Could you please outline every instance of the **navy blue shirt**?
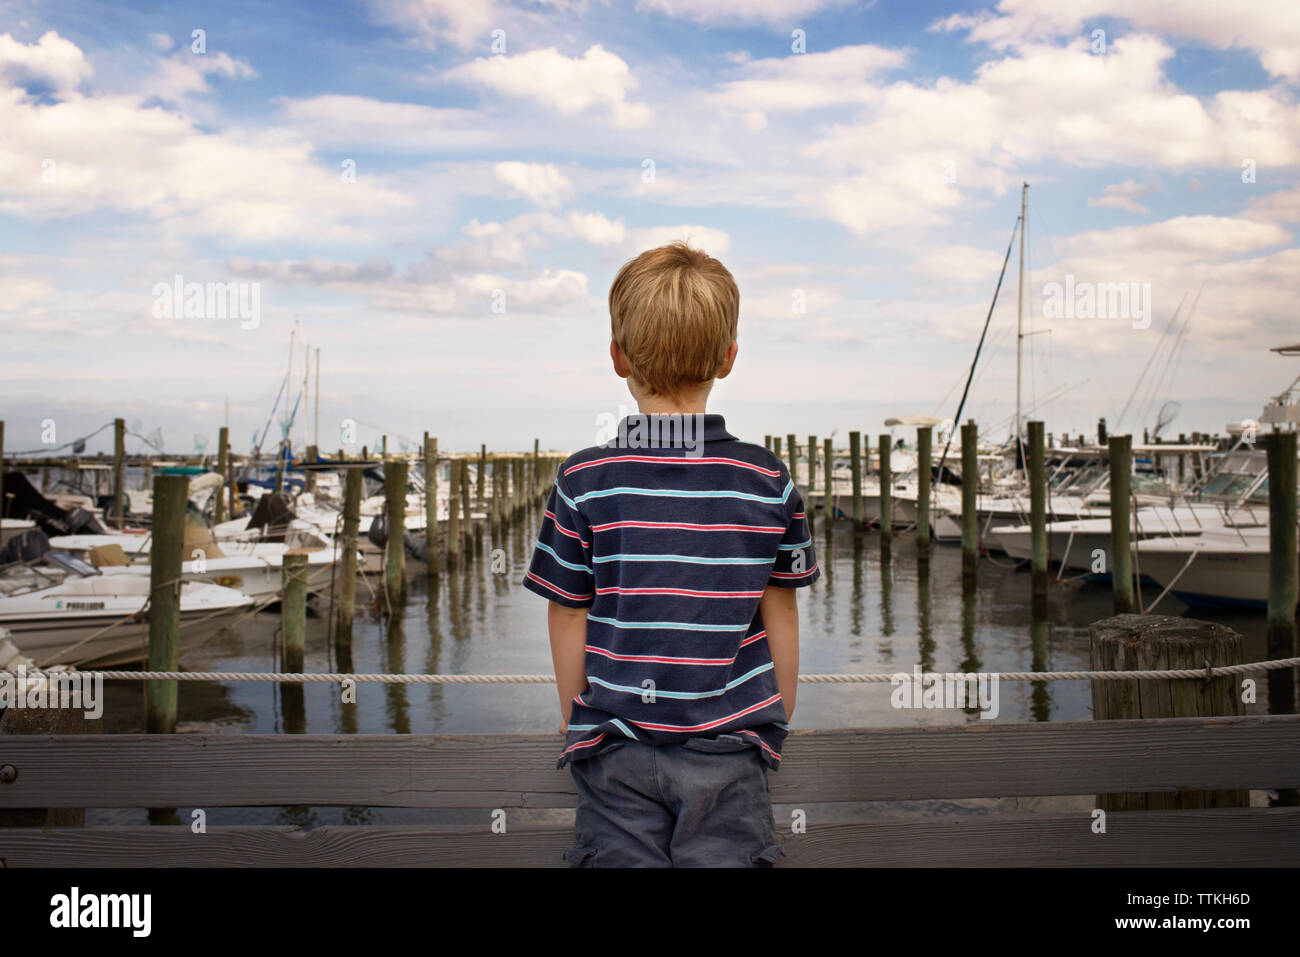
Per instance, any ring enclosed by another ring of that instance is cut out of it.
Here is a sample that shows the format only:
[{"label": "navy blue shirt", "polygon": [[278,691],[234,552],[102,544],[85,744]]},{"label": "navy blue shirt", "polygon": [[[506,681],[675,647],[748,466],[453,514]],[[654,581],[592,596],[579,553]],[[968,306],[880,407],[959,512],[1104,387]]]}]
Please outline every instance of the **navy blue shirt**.
[{"label": "navy blue shirt", "polygon": [[758,605],[766,586],[808,586],[820,576],[801,497],[782,462],[769,451],[728,434],[722,415],[633,416],[623,419],[616,440],[575,454],[562,464],[548,500],[535,552],[523,584],[538,594],[566,606],[588,608],[585,667],[589,688],[574,699],[564,748],[557,765],[598,753],[613,738],[629,738],[649,744],[669,744],[727,733],[751,737],[771,769],[779,767],[781,744],[789,730]]}]

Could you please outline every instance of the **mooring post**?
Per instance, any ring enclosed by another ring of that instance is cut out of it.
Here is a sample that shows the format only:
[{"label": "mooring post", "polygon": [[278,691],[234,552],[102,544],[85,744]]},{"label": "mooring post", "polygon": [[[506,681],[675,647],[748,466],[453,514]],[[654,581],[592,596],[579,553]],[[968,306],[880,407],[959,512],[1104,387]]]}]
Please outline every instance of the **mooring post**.
[{"label": "mooring post", "polygon": [[[310,445],[306,447],[304,459],[304,466],[314,466],[319,460],[318,446]],[[316,487],[316,471],[312,468],[304,468],[305,476],[304,491],[309,492],[314,492]]]},{"label": "mooring post", "polygon": [[799,482],[797,472],[797,440],[795,434],[787,434],[787,450],[788,466],[791,479],[797,488]]},{"label": "mooring post", "polygon": [[813,528],[815,507],[814,495],[816,483],[818,446],[816,436],[809,434],[807,449],[807,481],[806,510],[810,532]]},{"label": "mooring post", "polygon": [[476,504],[480,504],[484,503],[487,457],[486,444],[481,443],[480,452],[477,468],[477,474],[475,488],[475,500]]},{"label": "mooring post", "polygon": [[229,470],[229,432],[228,427],[222,426],[219,430],[217,470],[222,479],[223,486],[218,488],[214,497],[214,524],[221,524],[225,519],[224,501],[226,493],[224,486]]},{"label": "mooring post", "polygon": [[[176,672],[179,662],[180,604],[184,531],[189,482],[184,475],[159,475],[154,480],[153,499],[149,615],[148,670]],[[172,733],[175,729],[179,688],[175,680],[149,681],[146,696],[147,730],[151,733]]]},{"label": "mooring post", "polygon": [[1036,608],[1046,600],[1047,589],[1046,485],[1044,438],[1044,423],[1040,421],[1028,421],[1027,426],[1029,453],[1029,471],[1031,516],[1031,594],[1033,602]]},{"label": "mooring post", "polygon": [[539,459],[540,443],[540,439],[535,438],[533,448],[531,472],[531,480],[529,484],[530,491],[528,497],[530,502],[535,500],[540,488],[540,463]]},{"label": "mooring post", "polygon": [[917,429],[917,529],[917,556],[920,561],[928,561],[930,556],[931,524],[932,464],[932,426],[922,426]]},{"label": "mooring post", "polygon": [[305,653],[305,630],[308,560],[308,555],[297,550],[290,550],[283,555],[282,573],[281,626],[282,630],[281,669],[285,672],[301,673],[304,667]]},{"label": "mooring post", "polygon": [[[1276,431],[1266,436],[1269,485],[1269,522],[1270,563],[1267,620],[1267,655],[1271,659],[1296,657],[1297,559],[1297,433]],[[1268,673],[1270,714],[1295,713],[1297,669],[1279,669]]]},{"label": "mooring post", "polygon": [[768,451],[772,450],[772,435],[764,435],[764,446]]},{"label": "mooring post", "polygon": [[833,522],[835,515],[836,506],[833,487],[834,475],[833,444],[832,438],[826,438],[824,442],[823,457],[824,486],[823,509],[829,521]]},{"label": "mooring post", "polygon": [[861,433],[852,430],[849,434],[850,444],[850,456],[852,495],[852,516],[855,529],[861,529],[863,517],[862,486],[862,464]]},{"label": "mooring post", "polygon": [[892,436],[882,433],[879,437],[879,452],[880,464],[879,477],[880,499],[880,527],[882,531],[882,542],[888,541],[892,533],[893,518],[892,507],[892,473],[891,466]]},{"label": "mooring post", "polygon": [[423,472],[425,484],[426,558],[426,577],[438,577],[438,554],[436,548],[438,536],[437,458],[437,439],[424,432],[424,449]]},{"label": "mooring post", "polygon": [[448,568],[454,567],[459,559],[460,546],[459,495],[459,483],[460,475],[456,459],[451,459],[449,465],[448,519],[444,534],[445,550],[445,561]]},{"label": "mooring post", "polygon": [[974,420],[970,420],[961,427],[961,464],[963,578],[968,583],[973,583],[977,575],[979,536],[977,504],[979,479],[978,464],[978,429]]},{"label": "mooring post", "polygon": [[406,595],[404,534],[405,530],[406,495],[408,466],[405,459],[399,457],[384,462],[387,529],[385,572],[385,581],[389,602],[395,606],[404,603]]},{"label": "mooring post", "polygon": [[773,453],[779,460],[782,456],[782,448],[783,450],[782,439],[780,436],[773,436]]},{"label": "mooring post", "polygon": [[337,603],[337,626],[335,634],[335,648],[350,648],[355,608],[355,593],[357,573],[358,539],[360,520],[360,509],[363,481],[362,468],[346,468],[344,472],[344,495],[342,540],[339,558],[339,597]]},{"label": "mooring post", "polygon": [[1132,440],[1131,435],[1111,435],[1107,437],[1109,453],[1111,532],[1111,569],[1115,614],[1130,614],[1136,610],[1131,544],[1130,512]]},{"label": "mooring post", "polygon": [[114,421],[114,453],[113,470],[114,474],[113,489],[114,500],[113,507],[113,516],[118,530],[125,530],[126,501],[125,476],[125,420],[117,417]]},{"label": "mooring post", "polygon": [[461,472],[461,505],[463,516],[463,533],[465,537],[465,545],[464,554],[467,560],[476,554],[470,490],[470,484],[468,472],[468,458],[458,459]]},{"label": "mooring post", "polygon": [[[1244,660],[1242,636],[1225,625],[1172,616],[1124,614],[1093,623],[1090,627],[1090,671],[1195,670],[1241,664]],[[1092,680],[1093,718],[1098,720],[1243,715],[1245,711],[1241,693],[1242,676],[1224,676],[1205,681],[1202,677],[1186,679]],[[1249,806],[1249,791],[1175,791],[1098,795],[1098,806],[1103,810],[1153,810]]]}]

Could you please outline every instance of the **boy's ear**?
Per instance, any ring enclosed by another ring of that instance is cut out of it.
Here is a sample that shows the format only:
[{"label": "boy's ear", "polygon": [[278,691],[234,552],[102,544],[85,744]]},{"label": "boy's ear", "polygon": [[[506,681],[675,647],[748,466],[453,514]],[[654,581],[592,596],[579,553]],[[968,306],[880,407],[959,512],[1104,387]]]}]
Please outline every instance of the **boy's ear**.
[{"label": "boy's ear", "polygon": [[734,341],[730,345],[723,362],[715,376],[718,379],[725,378],[732,370],[738,351],[738,342]]},{"label": "boy's ear", "polygon": [[631,375],[630,365],[624,353],[615,341],[611,339],[610,348],[610,354],[613,364],[614,370],[619,377],[626,379]]}]

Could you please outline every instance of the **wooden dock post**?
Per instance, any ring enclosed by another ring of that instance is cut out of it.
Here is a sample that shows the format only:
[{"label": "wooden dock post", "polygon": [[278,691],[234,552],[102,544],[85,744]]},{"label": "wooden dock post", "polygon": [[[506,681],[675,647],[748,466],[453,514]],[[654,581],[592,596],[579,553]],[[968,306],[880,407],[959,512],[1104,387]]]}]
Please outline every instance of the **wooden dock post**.
[{"label": "wooden dock post", "polygon": [[851,431],[849,435],[852,494],[852,516],[855,529],[861,529],[863,517],[862,488],[862,465],[861,434],[857,431]]},{"label": "wooden dock post", "polygon": [[[1124,614],[1093,623],[1090,627],[1090,670],[1108,671],[1195,669],[1241,664],[1244,660],[1242,636],[1224,625],[1171,616]],[[1211,679],[1157,679],[1091,682],[1093,715],[1096,720],[1243,715],[1246,711],[1240,695],[1241,678],[1228,676]],[[1174,791],[1098,795],[1098,806],[1103,810],[1154,810],[1249,806],[1249,791]]]},{"label": "wooden dock post", "polygon": [[425,485],[426,576],[432,578],[439,574],[437,549],[438,535],[438,521],[437,474],[438,462],[437,439],[424,432],[424,447],[423,473]]},{"label": "wooden dock post", "polygon": [[405,458],[396,458],[384,462],[387,532],[385,570],[384,574],[389,604],[398,605],[404,603],[406,596],[405,569],[405,546],[404,541],[408,466]]},{"label": "wooden dock post", "polygon": [[450,459],[449,468],[448,520],[444,535],[445,549],[445,563],[448,568],[454,567],[459,560],[460,546],[460,525],[458,504],[460,475],[456,459]]},{"label": "wooden dock post", "polygon": [[1131,435],[1111,435],[1107,437],[1109,452],[1111,531],[1111,546],[1110,567],[1112,578],[1115,614],[1129,614],[1136,610],[1130,529],[1131,515],[1130,511],[1132,439]]},{"label": "wooden dock post", "polygon": [[540,443],[539,439],[535,437],[531,465],[531,480],[529,483],[529,490],[528,501],[531,502],[535,500],[540,488],[540,463],[539,459]]},{"label": "wooden dock post", "polygon": [[463,527],[462,531],[465,541],[464,555],[467,561],[476,554],[471,501],[471,492],[468,471],[468,458],[458,460],[461,473],[460,490]]},{"label": "wooden dock post", "polygon": [[487,467],[486,469],[487,459],[486,444],[481,444],[476,485],[476,502],[482,505],[485,501],[485,486]]},{"label": "wooden dock post", "polygon": [[223,486],[218,488],[214,498],[214,524],[220,524],[226,520],[224,502],[226,491],[224,486],[229,470],[229,427],[222,426],[219,430],[217,471],[222,477]]},{"label": "wooden dock post", "polygon": [[977,576],[979,537],[978,516],[978,429],[974,420],[969,420],[961,428],[962,473],[961,477],[962,515],[963,578],[966,583],[973,584]]},{"label": "wooden dock post", "polygon": [[[159,475],[154,479],[152,529],[149,616],[148,671],[177,671],[179,663],[180,602],[185,516],[189,486],[188,477],[181,475]],[[172,733],[175,729],[178,699],[177,681],[149,681],[146,696],[146,722],[149,733]]]},{"label": "wooden dock post", "polygon": [[782,456],[782,438],[779,436],[773,436],[773,453],[779,460]]},{"label": "wooden dock post", "polygon": [[768,451],[772,450],[772,435],[764,435],[764,446]]},{"label": "wooden dock post", "polygon": [[[834,477],[833,439],[827,437],[824,441],[823,468],[824,474],[824,487],[823,510],[829,522],[833,522],[836,510],[836,505],[833,485]],[[828,524],[828,532],[831,525]]]},{"label": "wooden dock post", "polygon": [[120,531],[125,529],[126,502],[127,498],[125,486],[125,420],[117,417],[114,421],[114,501],[113,512],[117,527]]},{"label": "wooden dock post", "polygon": [[917,428],[917,558],[923,562],[929,561],[932,526],[931,519],[932,473],[932,426],[922,426]]},{"label": "wooden dock post", "polygon": [[[319,460],[319,453],[317,445],[310,445],[306,447],[304,458],[304,465],[315,465]],[[314,493],[316,486],[316,473],[315,469],[305,468],[305,476],[304,491]]]},{"label": "wooden dock post", "polygon": [[297,550],[290,550],[283,555],[282,574],[281,625],[282,633],[281,658],[281,670],[285,672],[301,673],[304,667],[305,655],[305,628],[307,589],[308,555]]},{"label": "wooden dock post", "polygon": [[[1297,556],[1297,433],[1276,431],[1266,436],[1269,483],[1269,521],[1270,563],[1267,620],[1267,656],[1271,659],[1296,657]],[[1294,713],[1297,669],[1280,669],[1268,672],[1270,714]]]},{"label": "wooden dock post", "polygon": [[362,468],[346,468],[344,474],[343,529],[339,560],[339,597],[337,603],[337,626],[335,636],[336,648],[350,648],[355,610],[355,593],[357,573],[358,543],[363,477]]},{"label": "wooden dock post", "polygon": [[880,464],[879,477],[880,499],[880,526],[883,536],[882,541],[887,541],[892,534],[893,519],[892,504],[892,474],[891,465],[892,437],[888,434],[882,434],[878,437],[880,442],[879,451]]},{"label": "wooden dock post", "polygon": [[1041,420],[1027,422],[1031,516],[1031,595],[1035,609],[1046,601],[1047,589],[1046,484],[1044,438],[1044,424]]},{"label": "wooden dock post", "polygon": [[[815,506],[813,499],[815,492],[817,469],[818,443],[815,435],[809,435],[807,450],[807,484],[806,507],[807,519],[810,530],[813,530]],[[823,509],[826,504],[823,500]]]},{"label": "wooden dock post", "polygon": [[787,434],[787,449],[788,465],[791,479],[797,487],[799,484],[797,473],[797,442],[795,434]]}]

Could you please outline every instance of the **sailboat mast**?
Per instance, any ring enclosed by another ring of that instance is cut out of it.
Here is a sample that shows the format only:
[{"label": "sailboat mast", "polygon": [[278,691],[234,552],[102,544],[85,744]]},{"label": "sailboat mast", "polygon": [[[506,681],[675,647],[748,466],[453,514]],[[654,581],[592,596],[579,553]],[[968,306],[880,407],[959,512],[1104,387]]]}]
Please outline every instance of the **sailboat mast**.
[{"label": "sailboat mast", "polygon": [[319,450],[319,417],[320,395],[320,348],[317,346],[315,354],[315,388],[316,392],[315,403],[315,411],[314,434],[313,440]]},{"label": "sailboat mast", "polygon": [[1020,453],[1020,447],[1022,431],[1022,368],[1023,324],[1024,274],[1025,232],[1028,183],[1022,183],[1022,198],[1020,218],[1019,285],[1018,293],[1016,355],[1016,395],[1015,440],[1017,451],[1017,468],[1023,468],[1023,459]]}]

